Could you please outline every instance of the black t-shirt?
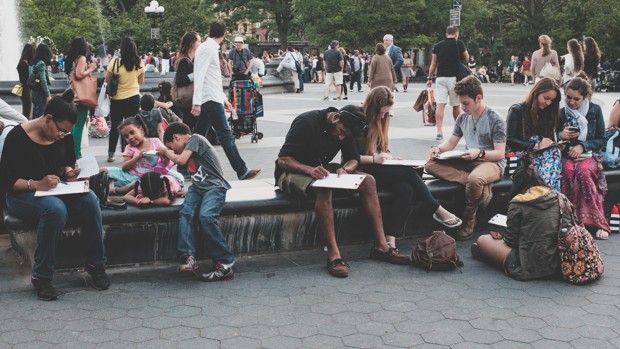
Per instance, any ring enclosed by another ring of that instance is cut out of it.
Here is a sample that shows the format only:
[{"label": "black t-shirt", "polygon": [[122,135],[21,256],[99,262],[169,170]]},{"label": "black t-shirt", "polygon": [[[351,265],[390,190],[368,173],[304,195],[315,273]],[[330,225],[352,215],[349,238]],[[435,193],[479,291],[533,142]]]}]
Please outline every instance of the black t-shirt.
[{"label": "black t-shirt", "polygon": [[[359,154],[353,138],[346,138],[342,141],[333,138],[330,134],[327,121],[327,114],[330,112],[338,112],[336,108],[331,107],[327,109],[308,111],[295,118],[286,136],[284,144],[279,152],[278,157],[292,157],[303,164],[314,167],[321,165],[325,165],[332,161],[339,151],[342,151],[343,162],[351,160],[355,160],[359,161]],[[274,174],[276,182],[284,170],[278,166],[277,160]]]},{"label": "black t-shirt", "polygon": [[162,59],[170,59],[170,49],[166,47],[163,47],[162,50]]},{"label": "black t-shirt", "polygon": [[73,145],[74,144],[72,134],[59,141],[48,145],[41,145],[36,143],[30,139],[20,124],[13,128],[9,133],[6,138],[0,162],[0,192],[10,192],[18,179],[25,179],[40,180],[47,175],[56,175],[62,178],[64,173],[64,168],[67,166],[73,167],[76,160]]},{"label": "black t-shirt", "polygon": [[342,71],[340,66],[340,62],[343,61],[343,56],[341,52],[336,49],[331,49],[324,52],[324,60],[326,68],[326,73],[333,73]]},{"label": "black t-shirt", "polygon": [[437,77],[455,77],[457,74],[457,64],[462,58],[462,53],[466,51],[463,41],[458,40],[458,52],[457,49],[457,45],[454,38],[448,38],[434,45],[432,52],[437,55],[437,64],[436,73]]}]

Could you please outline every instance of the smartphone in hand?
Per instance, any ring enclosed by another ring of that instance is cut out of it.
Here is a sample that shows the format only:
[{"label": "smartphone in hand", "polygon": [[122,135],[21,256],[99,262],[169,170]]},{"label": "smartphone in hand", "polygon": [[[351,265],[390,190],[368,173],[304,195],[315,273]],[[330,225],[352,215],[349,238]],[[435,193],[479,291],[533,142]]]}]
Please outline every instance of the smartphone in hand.
[{"label": "smartphone in hand", "polygon": [[574,127],[570,126],[569,128],[568,126],[568,130],[572,132],[580,132],[580,128],[576,127]]}]

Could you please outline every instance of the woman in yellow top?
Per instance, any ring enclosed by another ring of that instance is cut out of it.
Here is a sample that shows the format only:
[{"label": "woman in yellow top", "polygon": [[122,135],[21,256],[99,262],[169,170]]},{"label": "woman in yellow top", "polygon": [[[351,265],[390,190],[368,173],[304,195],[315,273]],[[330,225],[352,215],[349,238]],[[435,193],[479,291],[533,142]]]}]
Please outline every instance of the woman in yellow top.
[{"label": "woman in yellow top", "polygon": [[[118,88],[115,95],[111,96],[110,115],[112,125],[110,130],[108,154],[107,162],[114,162],[114,155],[119,137],[118,125],[126,118],[134,116],[139,112],[140,104],[140,94],[139,85],[144,82],[144,67],[138,54],[136,45],[131,38],[124,38],[121,42],[121,52],[120,57],[115,57],[108,65],[105,78],[106,82],[109,82],[113,74],[118,74]],[[121,138],[121,150],[124,150],[125,142]]]}]

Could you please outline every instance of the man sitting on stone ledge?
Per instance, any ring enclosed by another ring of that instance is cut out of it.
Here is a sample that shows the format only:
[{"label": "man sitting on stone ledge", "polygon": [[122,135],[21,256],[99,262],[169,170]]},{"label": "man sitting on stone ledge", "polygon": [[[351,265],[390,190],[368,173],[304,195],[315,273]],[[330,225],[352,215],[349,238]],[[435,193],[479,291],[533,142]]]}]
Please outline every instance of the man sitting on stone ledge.
[{"label": "man sitting on stone ledge", "polygon": [[[327,267],[330,274],[337,277],[348,277],[349,266],[342,258],[336,242],[334,215],[332,204],[332,189],[311,187],[313,180],[324,178],[331,172],[339,175],[356,172],[360,156],[353,140],[366,128],[363,110],[359,107],[348,105],[341,109],[331,108],[306,112],[294,119],[276,161],[275,176],[276,182],[283,193],[315,197],[315,212],[328,249]],[[357,190],[361,195],[361,199],[375,237],[375,243],[370,252],[370,258],[397,264],[409,264],[409,257],[399,254],[397,250],[388,246],[383,229],[382,218],[374,177],[367,175]],[[339,151],[342,151],[344,165],[329,163]]]},{"label": "man sitting on stone ledge", "polygon": [[[456,120],[452,135],[445,141],[438,146],[431,147],[430,159],[425,166],[426,171],[435,177],[459,183],[465,186],[465,209],[462,217],[463,223],[454,236],[456,240],[467,240],[472,237],[476,222],[476,214],[479,207],[486,207],[492,198],[491,185],[500,180],[505,167],[506,123],[502,117],[484,103],[482,86],[480,81],[474,76],[469,76],[456,83],[454,89],[460,103],[462,112]],[[442,159],[441,153],[453,150],[462,138],[465,139],[466,149],[459,158],[451,159]]]}]

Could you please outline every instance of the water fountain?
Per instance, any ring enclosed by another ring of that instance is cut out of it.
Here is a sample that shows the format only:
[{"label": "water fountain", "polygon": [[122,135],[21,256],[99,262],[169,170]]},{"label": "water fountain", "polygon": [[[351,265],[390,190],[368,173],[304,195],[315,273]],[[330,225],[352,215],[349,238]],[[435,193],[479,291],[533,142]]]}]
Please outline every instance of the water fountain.
[{"label": "water fountain", "polygon": [[22,47],[17,10],[17,0],[0,0],[0,7],[2,10],[3,18],[0,22],[0,81],[17,81],[18,79],[16,68],[21,53]]}]

